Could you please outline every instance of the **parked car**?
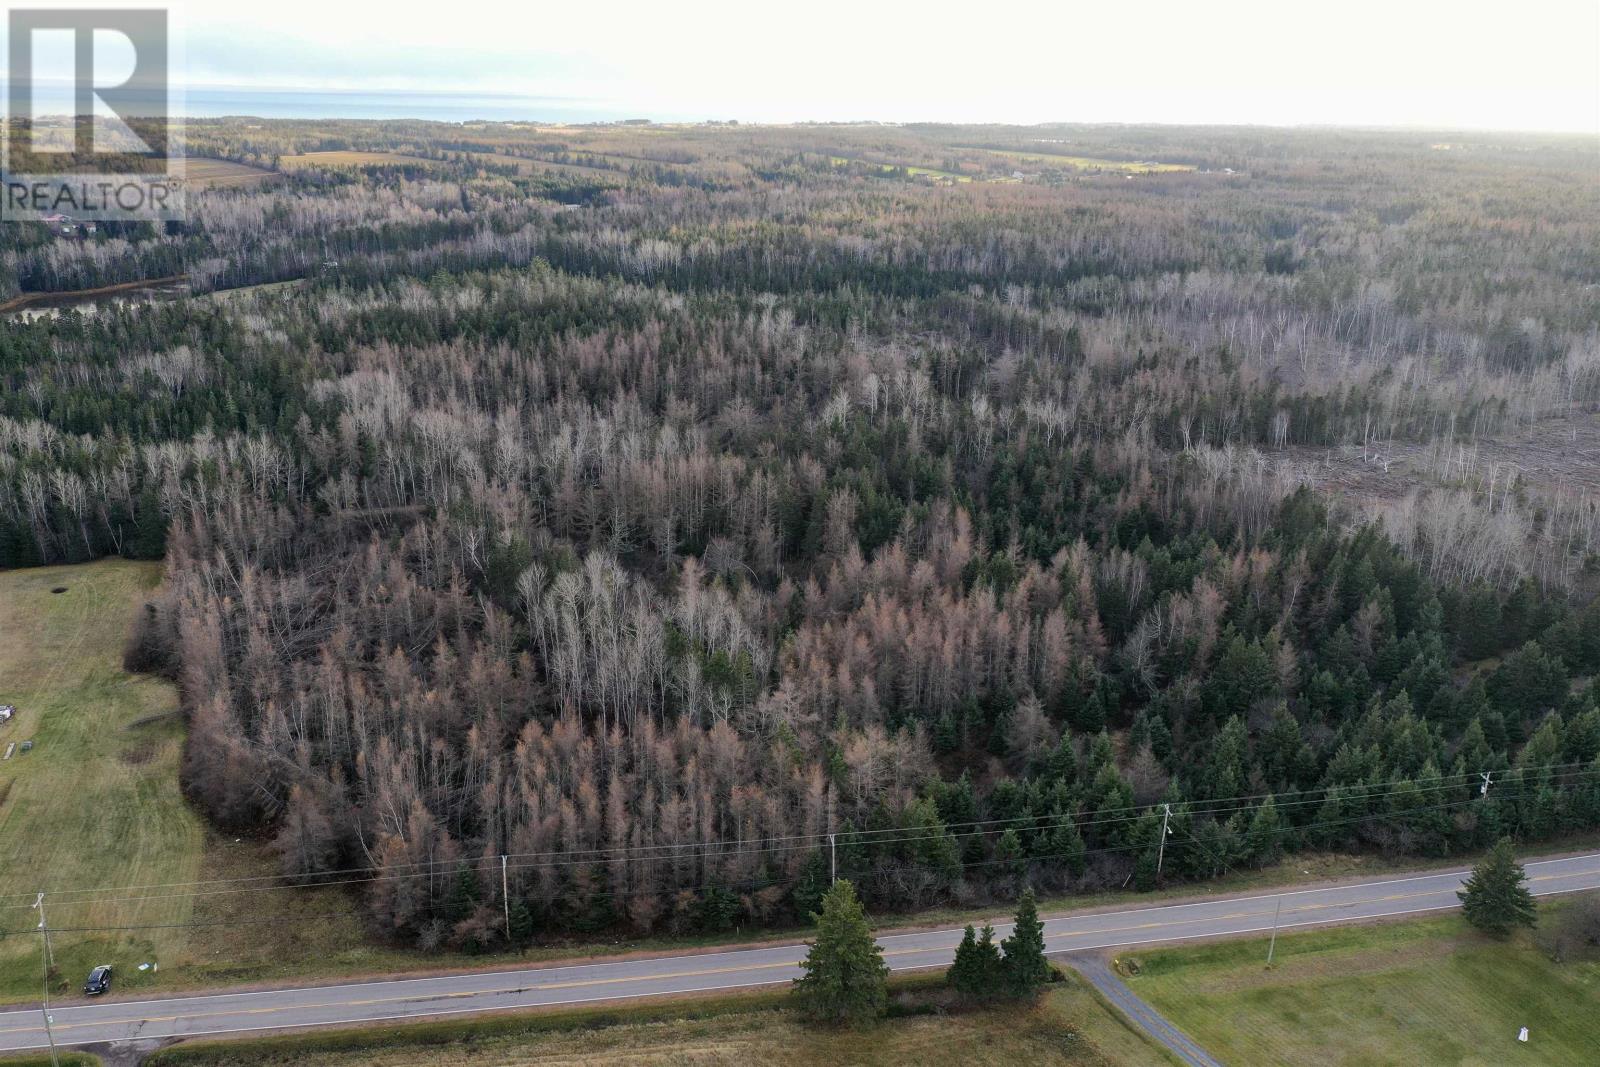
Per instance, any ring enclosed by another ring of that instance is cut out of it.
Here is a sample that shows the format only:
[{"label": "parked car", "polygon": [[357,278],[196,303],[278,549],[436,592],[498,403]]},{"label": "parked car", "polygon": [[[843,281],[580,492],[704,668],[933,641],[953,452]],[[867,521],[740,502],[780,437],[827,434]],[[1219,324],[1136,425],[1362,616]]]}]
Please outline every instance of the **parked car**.
[{"label": "parked car", "polygon": [[113,968],[109,965],[101,965],[95,967],[90,973],[84,987],[84,993],[91,996],[103,994],[109,991],[111,987]]}]

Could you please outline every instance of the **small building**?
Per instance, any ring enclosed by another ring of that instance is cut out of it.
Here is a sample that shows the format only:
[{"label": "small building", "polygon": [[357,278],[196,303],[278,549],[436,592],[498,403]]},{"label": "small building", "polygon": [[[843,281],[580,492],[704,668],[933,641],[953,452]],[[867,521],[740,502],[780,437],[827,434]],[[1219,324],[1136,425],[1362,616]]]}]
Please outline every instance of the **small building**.
[{"label": "small building", "polygon": [[6,724],[15,714],[15,708],[11,705],[0,705],[0,725]]},{"label": "small building", "polygon": [[96,225],[93,221],[81,222],[68,215],[61,213],[54,213],[42,217],[41,221],[60,237],[68,237],[92,234],[96,232]]}]

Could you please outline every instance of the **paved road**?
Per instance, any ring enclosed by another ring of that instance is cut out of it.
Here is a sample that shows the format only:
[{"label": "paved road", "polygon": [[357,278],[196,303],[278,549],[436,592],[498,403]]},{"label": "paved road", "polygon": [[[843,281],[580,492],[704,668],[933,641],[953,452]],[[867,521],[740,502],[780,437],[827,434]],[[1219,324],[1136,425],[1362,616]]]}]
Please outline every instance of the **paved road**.
[{"label": "paved road", "polygon": [[[77,1001],[51,1008],[56,1041],[67,1046],[457,1014],[539,1006],[588,1004],[603,1001],[785,983],[798,976],[804,946],[783,946],[506,971],[139,1001]],[[1275,907],[1281,902],[1281,929],[1448,909],[1458,906],[1455,892],[1466,872],[1456,870],[1405,878],[1183,904],[1066,916],[1045,922],[1048,951],[1058,953],[1258,932],[1272,928]],[[897,970],[948,965],[961,932],[942,930],[880,937],[887,962]],[[1600,888],[1600,854],[1526,863],[1532,891],[1544,895]],[[0,1013],[0,1052],[44,1047],[47,1038],[38,1008]]]},{"label": "paved road", "polygon": [[1068,962],[1089,981],[1133,1023],[1170,1050],[1186,1067],[1223,1067],[1193,1040],[1170,1023],[1145,1001],[1139,997],[1112,971],[1103,958],[1097,955],[1081,955],[1070,958]]}]

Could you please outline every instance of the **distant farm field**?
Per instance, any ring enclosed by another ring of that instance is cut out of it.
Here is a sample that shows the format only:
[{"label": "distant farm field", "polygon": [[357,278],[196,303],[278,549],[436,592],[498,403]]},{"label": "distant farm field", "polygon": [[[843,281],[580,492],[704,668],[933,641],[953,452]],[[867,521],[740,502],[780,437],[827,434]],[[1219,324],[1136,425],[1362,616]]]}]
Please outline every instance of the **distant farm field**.
[{"label": "distant farm field", "polygon": [[227,160],[196,157],[184,160],[184,172],[191,185],[203,188],[227,188],[252,186],[272,176],[271,171]]},{"label": "distant farm field", "polygon": [[474,152],[472,157],[484,163],[505,166],[515,166],[521,175],[556,172],[592,179],[604,179],[611,175],[610,180],[620,183],[621,179],[618,172],[601,167],[589,166],[579,163],[563,163],[499,153]]},{"label": "distant farm field", "polygon": [[287,171],[311,167],[336,168],[347,168],[384,165],[427,165],[434,162],[423,157],[390,152],[348,151],[322,151],[279,157],[279,166]]},{"label": "distant farm field", "polygon": [[938,178],[963,183],[973,181],[972,176],[951,171],[906,164],[895,164],[864,160],[847,157],[833,156],[829,161],[835,166],[859,165],[870,170],[875,169],[886,174],[900,170],[911,176],[921,176]]},{"label": "distant farm field", "polygon": [[[1140,973],[1128,985],[1225,1064],[1323,1064],[1332,1067],[1415,1064],[1490,1066],[1505,1064],[1571,1065],[1600,1062],[1600,961],[1556,963],[1527,935],[1501,944],[1481,936],[1453,915],[1417,921],[1292,934],[1278,938],[1273,969],[1265,968],[1267,941],[1258,939],[1135,954]],[[1527,1045],[1516,1040],[1523,1025],[1531,1031]],[[1554,910],[1548,904],[1540,909],[1546,923]]]},{"label": "distant farm field", "polygon": [[1002,156],[1023,163],[1044,167],[1071,167],[1084,170],[1108,170],[1140,174],[1181,172],[1194,171],[1194,166],[1150,161],[1136,161],[1077,156],[1047,152],[993,149],[979,149],[987,154]]}]

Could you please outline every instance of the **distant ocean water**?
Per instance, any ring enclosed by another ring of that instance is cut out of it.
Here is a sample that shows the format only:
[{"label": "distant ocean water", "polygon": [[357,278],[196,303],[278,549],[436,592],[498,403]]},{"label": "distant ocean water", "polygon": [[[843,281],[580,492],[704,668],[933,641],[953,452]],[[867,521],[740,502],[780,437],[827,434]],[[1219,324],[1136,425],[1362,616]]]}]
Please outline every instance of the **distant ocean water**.
[{"label": "distant ocean water", "polygon": [[445,122],[465,122],[478,120],[580,123],[646,118],[658,121],[676,121],[683,116],[580,106],[569,100],[494,94],[386,91],[324,91],[225,89],[189,87],[184,93],[184,114],[194,118],[233,116],[297,119],[416,119]]}]

